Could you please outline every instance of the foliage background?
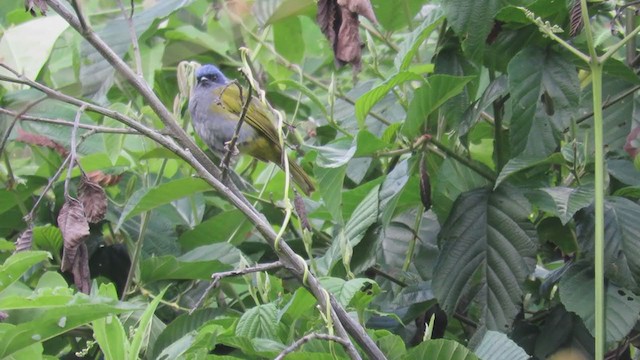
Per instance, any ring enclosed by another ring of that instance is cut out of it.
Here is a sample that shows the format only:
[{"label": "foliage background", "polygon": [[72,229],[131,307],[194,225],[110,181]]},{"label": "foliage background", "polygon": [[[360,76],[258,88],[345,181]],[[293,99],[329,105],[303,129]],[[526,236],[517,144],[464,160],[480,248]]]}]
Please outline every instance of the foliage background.
[{"label": "foliage background", "polygon": [[[541,32],[520,7],[565,30],[557,35],[579,49],[586,49],[586,34],[569,35],[575,24],[573,1],[545,0],[475,1],[371,0],[379,25],[362,20],[363,71],[335,67],[331,47],[315,23],[316,4],[309,0],[217,1],[169,0],[136,2],[134,21],[143,78],[192,135],[187,108],[189,73],[181,73],[180,61],[218,64],[229,77],[241,80],[239,47],[246,47],[253,72],[272,105],[286,114],[290,141],[302,165],[316,179],[318,190],[303,202],[312,228],[307,233],[295,217],[285,230],[284,240],[305,258],[323,285],[368,329],[369,335],[389,358],[437,358],[434,347],[458,351],[460,358],[547,358],[573,352],[588,359],[594,355],[593,248],[593,110],[590,72],[571,53]],[[108,215],[87,238],[92,276],[100,275],[89,297],[74,291],[58,272],[63,241],[55,219],[63,203],[64,172],[36,210],[33,232],[34,249],[43,251],[10,256],[16,239],[27,226],[23,219],[65,158],[59,148],[70,149],[72,127],[22,119],[8,132],[15,116],[4,114],[0,126],[8,140],[1,153],[0,231],[4,281],[0,285],[0,308],[8,317],[0,326],[1,356],[56,357],[83,351],[96,358],[157,357],[272,358],[306,333],[327,331],[327,325],[311,294],[285,270],[227,278],[192,316],[188,313],[205,291],[211,274],[277,260],[277,256],[241,213],[200,179],[184,161],[144,136],[79,128],[79,161],[85,171],[100,171],[109,200]],[[604,65],[606,179],[605,233],[607,357],[632,357],[637,334],[640,270],[640,178],[637,163],[639,135],[637,52],[633,41]],[[87,42],[54,13],[36,19],[23,10],[21,0],[0,3],[0,61],[30,78],[68,94],[109,108],[159,130],[163,125],[147,103]],[[275,166],[240,158],[234,167],[249,183],[245,193],[277,231],[284,222],[284,174]],[[26,86],[2,80],[0,107],[5,110],[72,122],[78,108],[49,98]],[[128,28],[117,2],[85,2],[82,8],[94,30],[129,64],[136,65]],[[634,28],[635,12],[617,9],[613,1],[593,1],[588,4],[597,48],[604,52]],[[340,346],[315,339],[287,358],[329,358],[346,356]],[[79,120],[82,124],[128,130],[114,119],[85,111]],[[133,281],[121,302],[113,300],[124,287],[129,265],[126,253],[133,260]],[[431,336],[449,339],[423,341],[425,325],[435,313]],[[43,135],[54,142],[46,144],[25,134]]]}]

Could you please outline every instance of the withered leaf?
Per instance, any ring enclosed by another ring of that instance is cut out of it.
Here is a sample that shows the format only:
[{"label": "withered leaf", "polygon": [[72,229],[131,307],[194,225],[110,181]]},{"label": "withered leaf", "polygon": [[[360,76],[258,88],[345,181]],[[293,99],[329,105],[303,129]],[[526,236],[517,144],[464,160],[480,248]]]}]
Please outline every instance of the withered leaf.
[{"label": "withered leaf", "polygon": [[78,197],[83,206],[86,218],[89,223],[96,223],[104,219],[107,208],[107,199],[106,194],[103,188],[82,175],[78,189]]},{"label": "withered leaf", "polygon": [[83,241],[77,248],[77,254],[74,261],[72,271],[74,282],[78,290],[83,293],[89,294],[90,290],[90,276],[89,263],[88,250],[86,245]]},{"label": "withered leaf", "polygon": [[48,7],[45,0],[25,0],[25,11],[30,12],[32,16],[36,16],[36,13],[35,8],[39,9],[41,14],[42,15],[46,15],[46,11],[48,10]]},{"label": "withered leaf", "polygon": [[78,247],[89,234],[89,225],[85,216],[83,206],[78,200],[69,196],[66,197],[57,219],[59,227],[63,237],[63,256],[61,268],[62,271],[67,271],[71,269],[74,263]]},{"label": "withered leaf", "polygon": [[570,28],[569,37],[573,37],[577,35],[583,27],[582,12],[581,4],[579,0],[574,0],[570,10]]},{"label": "withered leaf", "polygon": [[425,211],[431,209],[431,188],[430,177],[428,173],[424,158],[420,162],[419,170],[420,174],[420,194],[422,203],[424,207]]},{"label": "withered leaf", "polygon": [[294,208],[300,220],[301,225],[303,229],[311,230],[311,226],[308,219],[306,210],[304,202],[302,197],[296,192],[294,199]]},{"label": "withered leaf", "polygon": [[32,246],[33,230],[33,224],[29,222],[28,228],[20,235],[16,241],[16,247],[15,252],[19,252],[23,251],[30,250]]},{"label": "withered leaf", "polygon": [[60,144],[43,135],[35,134],[27,132],[21,129],[18,129],[18,136],[16,137],[16,141],[23,142],[28,144],[47,147],[52,149],[62,156],[65,157],[69,154],[66,148]]},{"label": "withered leaf", "polygon": [[328,39],[333,48],[337,66],[341,66],[347,63],[353,64],[355,70],[359,70],[361,66],[361,52],[362,46],[359,33],[359,16],[362,15],[374,23],[377,22],[370,0],[318,0],[318,6],[317,21],[321,30]]},{"label": "withered leaf", "polygon": [[628,135],[624,146],[624,150],[633,158],[640,155],[640,126],[636,126],[636,127],[632,129]]},{"label": "withered leaf", "polygon": [[123,174],[114,175],[105,173],[99,170],[97,170],[87,173],[88,179],[94,183],[96,183],[102,187],[106,187],[110,186],[115,185],[121,181]]}]

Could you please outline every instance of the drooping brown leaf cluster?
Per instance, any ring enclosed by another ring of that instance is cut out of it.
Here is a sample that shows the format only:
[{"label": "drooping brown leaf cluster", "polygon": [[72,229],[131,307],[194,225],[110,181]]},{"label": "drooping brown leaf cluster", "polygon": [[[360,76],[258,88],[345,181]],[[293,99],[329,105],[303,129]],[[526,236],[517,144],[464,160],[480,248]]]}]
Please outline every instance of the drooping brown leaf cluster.
[{"label": "drooping brown leaf cluster", "polygon": [[33,223],[29,221],[28,228],[20,235],[16,241],[16,245],[15,252],[19,252],[23,251],[30,250],[32,246],[33,232]]},{"label": "drooping brown leaf cluster", "polygon": [[66,196],[64,204],[58,215],[58,225],[63,237],[63,253],[61,271],[71,271],[77,288],[82,292],[88,293],[90,285],[89,260],[88,252],[85,241],[89,233],[89,223],[95,223],[100,221],[104,218],[107,208],[107,198],[103,188],[86,177],[82,176],[78,189],[78,199]]},{"label": "drooping brown leaf cluster", "polygon": [[574,37],[579,33],[583,26],[582,10],[580,0],[574,0],[570,12],[570,31],[569,33],[570,37]]},{"label": "drooping brown leaf cluster", "polygon": [[45,0],[25,0],[25,11],[30,12],[32,16],[36,16],[36,10],[35,12],[36,7],[40,11],[41,15],[46,15],[46,11],[48,10],[48,7]]},{"label": "drooping brown leaf cluster", "polygon": [[118,184],[122,178],[123,174],[112,175],[114,174],[107,174],[99,170],[95,170],[86,174],[90,181],[99,185],[104,188],[105,187],[112,186]]},{"label": "drooping brown leaf cluster", "polygon": [[89,223],[96,223],[104,219],[107,208],[107,199],[106,194],[103,188],[94,182],[90,181],[87,177],[82,176],[80,182],[78,189],[78,197],[83,206],[86,218]]},{"label": "drooping brown leaf cluster", "polygon": [[359,32],[359,15],[363,16],[373,23],[377,22],[370,0],[318,0],[318,6],[317,21],[321,29],[332,45],[337,66],[342,66],[348,63],[352,64],[357,71],[361,66],[361,53],[362,45]]}]

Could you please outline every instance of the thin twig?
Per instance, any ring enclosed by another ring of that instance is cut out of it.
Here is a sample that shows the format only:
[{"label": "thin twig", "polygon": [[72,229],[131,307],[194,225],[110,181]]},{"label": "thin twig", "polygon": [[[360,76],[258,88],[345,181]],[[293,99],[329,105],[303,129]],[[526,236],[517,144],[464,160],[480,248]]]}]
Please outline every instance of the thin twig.
[{"label": "thin twig", "polygon": [[306,343],[312,340],[320,340],[333,341],[338,343],[347,349],[351,346],[354,346],[349,342],[342,338],[332,335],[320,333],[312,333],[304,336],[296,341],[291,345],[284,349],[274,360],[281,360],[285,358],[285,356],[296,351]]},{"label": "thin twig", "polygon": [[[247,98],[244,102],[241,112],[240,116],[236,125],[233,136],[230,140],[226,145],[228,147],[222,160],[220,166],[222,169],[222,178],[223,182],[226,181],[227,173],[232,154],[235,152],[237,142],[239,137],[239,133],[246,117],[251,100],[252,96],[252,87],[250,82],[248,82]],[[236,80],[234,83],[239,90],[239,99],[242,103],[243,97],[243,89]],[[222,97],[226,88],[220,92],[220,99]],[[246,77],[247,75],[242,71],[240,72]]]},{"label": "thin twig", "polygon": [[216,273],[212,274],[212,281],[198,300],[189,313],[191,314],[198,308],[201,306],[204,301],[204,299],[208,296],[209,292],[218,287],[221,280],[226,277],[244,275],[252,273],[272,270],[280,268],[284,266],[281,261],[278,261],[270,263],[262,264],[258,264],[254,266],[243,269]]},{"label": "thin twig", "polygon": [[[32,108],[47,98],[46,97],[37,100],[28,104],[23,110],[18,113],[15,113],[14,118],[11,123],[7,128],[6,132],[0,142],[0,153],[2,153],[15,124]],[[2,63],[0,63],[0,66],[4,67]]]},{"label": "thin twig", "polygon": [[[60,119],[54,119],[29,115],[23,114],[7,109],[0,107],[0,113],[2,113],[11,116],[19,117],[21,121],[26,121],[44,123],[73,127],[75,123]],[[76,127],[93,131],[95,133],[109,133],[118,134],[139,135],[143,135],[138,131],[125,128],[115,128],[104,126],[85,124],[81,123]]]},{"label": "thin twig", "polygon": [[76,140],[78,126],[81,116],[84,112],[87,106],[82,106],[77,110],[71,134],[70,149],[70,159],[68,167],[68,171],[67,176],[64,183],[64,192],[65,198],[69,197],[68,187],[71,177],[73,167],[75,166],[77,154],[77,138]]},{"label": "thin twig", "polygon": [[135,62],[135,68],[136,72],[139,77],[143,77],[142,62],[139,45],[137,36],[132,17],[133,18],[134,8],[132,3],[130,15],[128,15],[124,6],[122,0],[117,0],[118,5],[128,26],[132,44]]}]

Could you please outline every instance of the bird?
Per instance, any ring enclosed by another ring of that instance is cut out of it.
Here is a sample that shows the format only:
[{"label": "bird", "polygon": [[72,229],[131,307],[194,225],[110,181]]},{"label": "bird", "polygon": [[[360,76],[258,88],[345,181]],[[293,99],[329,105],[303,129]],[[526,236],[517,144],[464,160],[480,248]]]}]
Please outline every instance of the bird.
[{"label": "bird", "polygon": [[[231,82],[222,72],[219,68],[211,64],[204,64],[195,71],[196,82],[189,100],[189,109],[195,131],[208,147],[216,154],[222,157],[226,151],[236,151],[227,148],[235,132],[245,101],[241,97],[240,88]],[[283,151],[271,110],[257,99],[252,97],[237,138],[236,145],[238,151],[249,155],[264,162],[272,162],[283,168]],[[315,190],[312,180],[301,167],[289,157],[289,169],[294,181],[307,196]]]}]

